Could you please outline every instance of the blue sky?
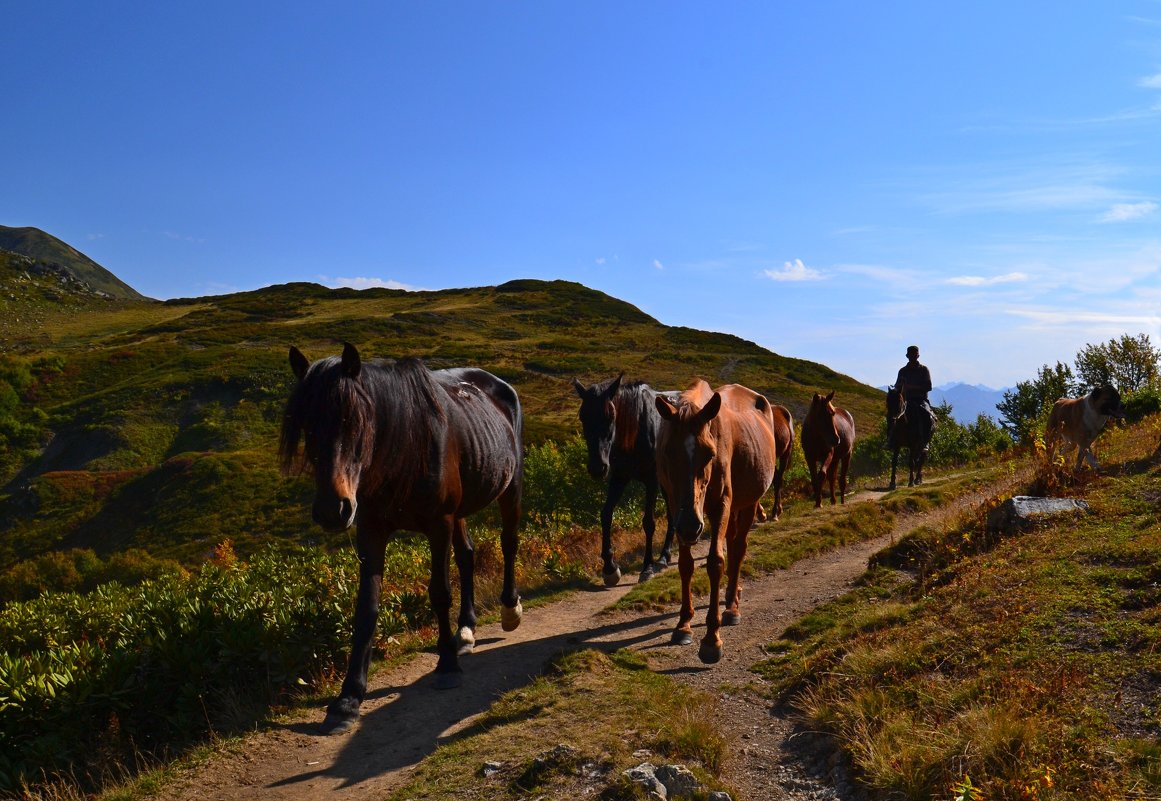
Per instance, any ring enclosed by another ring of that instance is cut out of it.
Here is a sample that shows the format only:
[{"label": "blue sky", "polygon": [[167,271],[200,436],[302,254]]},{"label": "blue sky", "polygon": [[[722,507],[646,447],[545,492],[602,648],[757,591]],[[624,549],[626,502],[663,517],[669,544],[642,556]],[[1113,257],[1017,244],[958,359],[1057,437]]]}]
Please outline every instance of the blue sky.
[{"label": "blue sky", "polygon": [[764,2],[345,2],[59,3],[48,0],[7,10],[0,46],[4,96],[0,225],[40,227],[82,250],[140,291],[155,298],[202,296],[292,281],[434,289],[494,284],[520,277],[571,279],[631,302],[664,323],[735,333],[785,355],[815,360],[876,386],[892,380],[907,344],[918,343],[937,383],[958,380],[1002,387],[1033,376],[1041,364],[1072,360],[1084,344],[1139,332],[1161,341],[1161,0],[1098,3]]}]

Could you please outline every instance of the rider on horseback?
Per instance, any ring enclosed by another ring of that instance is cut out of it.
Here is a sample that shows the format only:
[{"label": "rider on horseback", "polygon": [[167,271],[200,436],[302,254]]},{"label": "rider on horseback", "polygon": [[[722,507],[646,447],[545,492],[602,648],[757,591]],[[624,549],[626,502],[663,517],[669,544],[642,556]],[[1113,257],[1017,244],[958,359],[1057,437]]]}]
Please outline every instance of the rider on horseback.
[{"label": "rider on horseback", "polygon": [[919,363],[919,347],[911,344],[906,351],[907,363],[898,372],[895,387],[902,391],[907,403],[908,409],[921,408],[925,411],[929,418],[930,422],[929,432],[935,427],[936,416],[928,400],[928,393],[932,388],[930,373],[927,367]]}]

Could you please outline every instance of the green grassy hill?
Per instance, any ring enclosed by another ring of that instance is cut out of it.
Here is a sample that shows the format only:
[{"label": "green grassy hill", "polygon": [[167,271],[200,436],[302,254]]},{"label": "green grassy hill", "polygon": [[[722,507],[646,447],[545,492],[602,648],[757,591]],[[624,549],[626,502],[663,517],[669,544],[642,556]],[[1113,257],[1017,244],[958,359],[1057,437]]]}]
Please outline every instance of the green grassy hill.
[{"label": "green grassy hill", "polygon": [[131,300],[144,300],[143,296],[112,273],[75,248],[37,228],[0,226],[0,250],[12,252],[30,258],[35,264],[34,271],[52,275],[87,292],[112,299]]},{"label": "green grassy hill", "polygon": [[694,377],[745,384],[790,407],[800,421],[813,391],[835,389],[839,400],[871,429],[880,416],[881,393],[816,363],[782,357],[738,337],[663,325],[629,304],[571,282],[520,280],[499,286],[429,292],[332,290],[313,284],[289,284],[225,296],[157,302],[59,300],[41,304],[42,315],[4,332],[0,371],[22,400],[9,414],[18,432],[0,453],[0,568],[53,549],[87,546],[104,555],[133,546],[193,563],[228,536],[244,551],[271,539],[305,540],[323,533],[310,525],[306,511],[310,491],[305,482],[279,476],[275,456],[277,425],[292,379],[287,363],[288,345],[298,345],[311,359],[338,353],[344,340],[356,344],[365,356],[422,356],[432,368],[473,363],[496,373],[515,385],[524,403],[528,444],[570,437],[578,430],[572,377],[589,382],[621,373],[661,388],[683,388]]}]

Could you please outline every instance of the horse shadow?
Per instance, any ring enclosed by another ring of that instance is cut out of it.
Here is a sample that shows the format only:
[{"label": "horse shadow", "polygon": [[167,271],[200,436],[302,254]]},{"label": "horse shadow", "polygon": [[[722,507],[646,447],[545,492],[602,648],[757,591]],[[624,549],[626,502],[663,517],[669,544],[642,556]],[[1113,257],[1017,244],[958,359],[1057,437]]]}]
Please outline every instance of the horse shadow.
[{"label": "horse shadow", "polygon": [[[487,711],[499,695],[526,685],[542,674],[547,662],[563,653],[588,647],[608,653],[658,638],[668,643],[669,627],[659,627],[660,622],[673,620],[672,612],[618,621],[580,632],[570,632],[488,648],[463,657],[463,687],[450,690],[435,690],[431,672],[411,683],[377,689],[367,698],[396,697],[361,716],[357,726],[348,734],[336,736],[349,738],[330,765],[288,776],[266,786],[271,789],[285,787],[321,778],[339,780],[338,789],[352,787],[382,774],[414,765],[440,747],[475,733],[490,724],[478,721],[452,733],[444,733],[460,722]],[[317,724],[298,724],[288,728],[301,734],[325,737]],[[490,637],[479,640],[477,647],[500,640]],[[464,699],[459,703],[445,701],[445,694]]]}]

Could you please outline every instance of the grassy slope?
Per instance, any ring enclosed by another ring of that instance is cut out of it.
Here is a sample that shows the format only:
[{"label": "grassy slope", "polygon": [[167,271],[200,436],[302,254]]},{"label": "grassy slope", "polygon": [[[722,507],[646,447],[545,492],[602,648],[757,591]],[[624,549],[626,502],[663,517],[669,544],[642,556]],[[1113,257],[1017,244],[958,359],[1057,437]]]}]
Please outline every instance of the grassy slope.
[{"label": "grassy slope", "polygon": [[663,326],[631,305],[570,282],[513,281],[502,286],[427,292],[329,290],[313,284],[289,284],[233,295],[155,303],[93,302],[74,307],[42,300],[28,323],[8,328],[2,341],[7,352],[34,364],[53,356],[52,367],[41,369],[25,400],[48,414],[44,437],[52,439],[36,461],[0,460],[0,479],[9,485],[0,500],[0,566],[56,547],[85,546],[106,554],[132,545],[195,562],[223,537],[232,537],[245,552],[269,538],[301,539],[308,527],[303,510],[308,491],[303,482],[279,477],[274,460],[276,428],[291,379],[285,360],[288,344],[296,344],[313,359],[338,352],[342,340],[355,343],[366,356],[420,355],[434,368],[473,362],[514,383],[524,403],[528,442],[570,436],[575,430],[576,399],[568,381],[574,376],[590,382],[620,372],[664,388],[684,387],[693,376],[748,384],[791,408],[800,419],[813,390],[832,387],[860,420],[879,415],[880,393],[822,366],[779,356],[733,336]]},{"label": "grassy slope", "polygon": [[[1161,665],[1155,652],[1161,636],[1161,531],[1157,511],[1161,496],[1161,418],[1155,416],[1130,429],[1106,434],[1099,447],[1108,474],[1094,481],[1089,473],[1079,482],[1055,470],[1042,474],[1030,493],[1085,497],[1094,513],[1043,524],[1020,536],[998,537],[985,531],[983,508],[946,531],[919,530],[884,555],[862,589],[808,616],[771,647],[778,655],[760,669],[781,684],[781,696],[802,710],[809,728],[830,731],[876,797],[918,799],[962,795],[971,786],[988,799],[1161,798]],[[918,582],[890,569],[891,565],[918,569]]]},{"label": "grassy slope", "polygon": [[[1109,436],[1101,451],[1110,475],[1059,493],[1085,495],[1096,514],[1039,527],[1020,537],[984,537],[982,517],[999,498],[936,530],[922,527],[883,554],[859,589],[809,614],[769,647],[775,657],[755,667],[777,686],[775,701],[799,708],[806,729],[831,732],[873,798],[1071,799],[1161,797],[1161,666],[1154,651],[1161,636],[1161,530],[1156,513],[1161,497],[1161,416]],[[588,651],[568,670],[551,670],[531,688],[508,694],[475,726],[425,760],[395,798],[440,798],[448,777],[465,797],[576,790],[579,773],[608,798],[633,797],[615,777],[639,760],[630,755],[636,747],[665,752],[645,735],[706,714],[704,697],[691,696],[671,678],[649,674],[656,699],[680,697],[685,706],[656,727],[601,720],[608,710],[633,707],[606,701],[626,694],[625,666]],[[893,493],[881,502],[817,512],[795,507],[779,522],[752,531],[749,570],[763,573],[809,552],[880,533],[895,514],[922,512],[986,487],[1007,469],[968,472]],[[711,784],[718,780],[721,734],[705,727],[689,734],[675,755],[688,760]],[[578,756],[534,788],[521,788],[514,780],[557,742],[582,744]],[[647,607],[672,600],[663,576],[628,595],[622,605]],[[502,772],[487,778],[475,772],[486,759],[503,762]],[[573,672],[579,665],[591,673],[582,680]],[[603,714],[590,713],[596,698]]]}]

